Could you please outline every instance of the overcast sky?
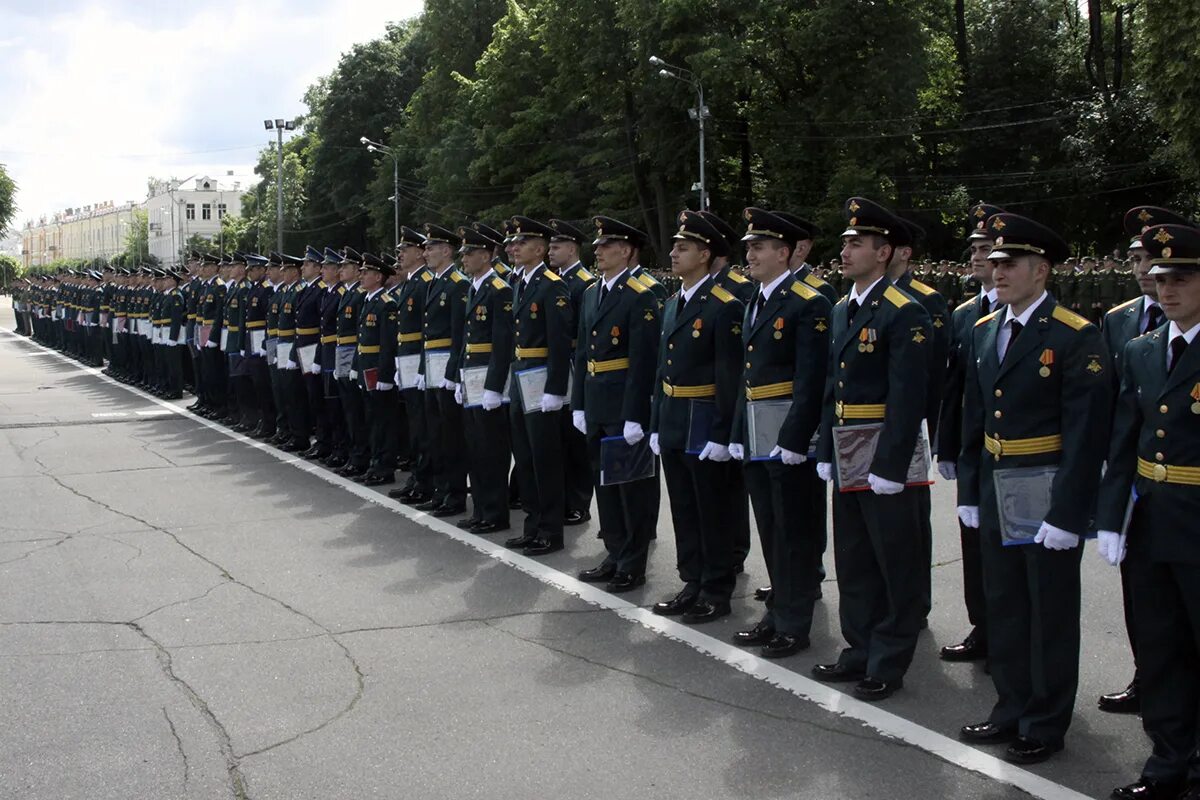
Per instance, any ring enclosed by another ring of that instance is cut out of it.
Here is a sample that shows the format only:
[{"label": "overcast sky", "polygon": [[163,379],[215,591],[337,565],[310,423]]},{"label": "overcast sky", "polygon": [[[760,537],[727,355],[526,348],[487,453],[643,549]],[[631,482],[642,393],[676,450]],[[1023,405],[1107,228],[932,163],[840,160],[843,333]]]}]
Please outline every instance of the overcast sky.
[{"label": "overcast sky", "polygon": [[303,113],[302,93],[317,77],[329,73],[349,46],[381,36],[387,22],[411,17],[422,9],[418,0],[11,0],[0,0],[0,159],[19,186],[14,227],[43,214],[107,200],[143,200],[148,176],[185,178],[196,172],[222,177],[227,169],[249,174],[259,149],[269,141],[262,120]]}]

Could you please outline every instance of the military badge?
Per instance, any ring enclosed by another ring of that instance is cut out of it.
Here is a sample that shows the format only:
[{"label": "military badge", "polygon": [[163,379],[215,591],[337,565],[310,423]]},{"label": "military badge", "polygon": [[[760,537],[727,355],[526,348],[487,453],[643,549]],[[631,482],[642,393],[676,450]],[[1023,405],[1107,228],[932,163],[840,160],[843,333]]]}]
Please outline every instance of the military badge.
[{"label": "military badge", "polygon": [[1190,408],[1191,412],[1194,414],[1200,415],[1200,382],[1197,382],[1194,386],[1190,393],[1190,396],[1194,401]]},{"label": "military badge", "polygon": [[774,331],[773,338],[780,341],[783,337],[784,319],[781,317],[777,317],[773,324]]},{"label": "military badge", "polygon": [[[1054,363],[1054,353],[1052,349],[1046,348],[1039,357],[1039,363],[1043,364],[1039,371],[1039,375],[1044,378],[1051,376],[1050,366]],[[1093,363],[1088,365],[1088,370],[1092,369],[1092,365],[1096,367],[1095,371],[1099,372],[1099,366],[1093,358]]]},{"label": "military badge", "polygon": [[702,324],[702,319],[696,319],[693,323],[692,328],[693,326],[692,337],[695,338],[699,338],[701,334]]},{"label": "military badge", "polygon": [[828,328],[825,318],[818,318],[817,322],[815,326],[815,330],[822,333],[826,331]]},{"label": "military badge", "polygon": [[877,341],[877,333],[874,329],[868,328],[864,328],[859,333],[859,338],[860,342],[858,346],[858,352],[874,352],[875,347],[874,342]]},{"label": "military badge", "polygon": [[619,344],[620,330],[618,326],[613,326],[610,332],[610,336],[612,337],[611,341],[613,345]]}]

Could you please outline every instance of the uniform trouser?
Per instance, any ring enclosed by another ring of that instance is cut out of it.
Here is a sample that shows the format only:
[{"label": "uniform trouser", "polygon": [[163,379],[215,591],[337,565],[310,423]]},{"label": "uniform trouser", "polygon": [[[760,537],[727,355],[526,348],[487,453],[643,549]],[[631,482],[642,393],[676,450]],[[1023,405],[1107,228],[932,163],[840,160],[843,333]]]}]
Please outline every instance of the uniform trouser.
[{"label": "uniform trouser", "polygon": [[933,541],[931,495],[931,490],[929,486],[914,486],[905,490],[913,493],[917,499],[919,508],[920,533],[922,549],[921,574],[921,597],[923,613],[923,618],[928,618],[932,605],[932,573]]},{"label": "uniform trouser", "polygon": [[901,679],[911,663],[923,617],[920,573],[922,568],[923,548],[920,538],[920,506],[917,496],[907,489],[895,495],[877,495],[870,491],[841,492],[834,489],[833,510],[835,560],[840,599],[839,609],[842,634],[848,645],[841,653],[839,663],[848,669],[865,671],[868,676],[885,682]]},{"label": "uniform trouser", "polygon": [[657,473],[652,477],[612,486],[600,486],[602,437],[623,435],[623,422],[617,422],[606,425],[589,425],[587,440],[595,487],[596,501],[603,543],[608,553],[604,563],[615,567],[616,571],[638,577],[644,576],[650,543],[657,527],[659,491],[659,477]]},{"label": "uniform trouser", "polygon": [[342,406],[340,386],[330,369],[321,373],[322,385],[322,399],[326,416],[329,422],[331,435],[331,451],[333,455],[342,458],[348,458],[349,444],[345,413]]},{"label": "uniform trouser", "polygon": [[303,373],[302,381],[308,418],[311,422],[311,429],[322,452],[331,452],[333,447],[333,434],[331,424],[326,412],[324,385],[325,381],[322,374]]},{"label": "uniform trouser", "polygon": [[166,365],[165,354],[164,356],[165,345],[158,343],[151,344],[151,350],[153,362],[153,368],[150,383],[153,389],[160,389],[165,385]]},{"label": "uniform trouser", "polygon": [[728,471],[725,463],[699,460],[697,456],[677,449],[662,449],[661,460],[671,511],[677,554],[677,568],[685,589],[710,602],[727,604],[732,593],[736,577],[732,530],[722,524],[723,510],[731,500],[729,487],[723,480]]},{"label": "uniform trouser", "polygon": [[155,363],[153,347],[149,338],[143,337],[139,337],[138,342],[142,357],[142,364],[140,380],[145,383],[153,383],[155,376]]},{"label": "uniform trouser", "polygon": [[1120,566],[1124,618],[1135,669],[1133,681],[1140,684],[1140,672],[1138,668],[1137,614],[1135,609],[1133,588],[1128,558]]},{"label": "uniform trouser", "polygon": [[575,428],[570,413],[563,413],[562,418],[562,427],[564,466],[565,509],[568,513],[573,511],[584,512],[590,511],[593,493],[593,481],[588,455],[586,437]]},{"label": "uniform trouser", "polygon": [[1061,744],[1071,721],[1077,689],[1080,642],[1080,564],[1083,546],[1061,551],[1049,550],[1039,544],[1003,546],[995,521],[986,519],[980,535],[988,622],[989,670],[999,697],[989,720],[1003,728],[1017,728],[1019,734],[1050,744]]},{"label": "uniform trouser", "polygon": [[[725,484],[729,491],[729,503],[722,512],[726,520],[726,524],[731,531],[733,554],[735,565],[743,565],[751,549],[750,516],[750,501],[742,462],[730,459],[726,464]],[[820,550],[824,552],[824,539]],[[821,577],[824,578],[824,572],[822,566]]]},{"label": "uniform trouser", "polygon": [[286,405],[286,398],[283,391],[284,381],[282,377],[283,371],[279,369],[277,365],[270,365],[269,370],[269,380],[271,388],[273,408],[275,409],[273,428],[277,431],[277,435],[290,434]]},{"label": "uniform trouser", "polygon": [[509,522],[508,490],[507,481],[511,455],[509,423],[506,408],[501,407],[485,411],[481,406],[465,409],[464,414],[466,425],[473,518],[506,526]]},{"label": "uniform trouser", "polygon": [[262,419],[261,412],[258,402],[258,393],[254,384],[253,367],[250,358],[243,357],[238,368],[239,374],[230,376],[230,388],[236,402],[236,411],[235,415],[240,421],[242,425],[253,428],[259,425]]},{"label": "uniform trouser", "polygon": [[462,408],[455,400],[453,391],[444,389],[428,389],[424,392],[427,424],[430,430],[431,477],[433,485],[434,499],[446,506],[459,507],[465,505],[466,494],[467,461]]},{"label": "uniform trouser", "polygon": [[401,397],[405,407],[407,425],[409,458],[413,464],[407,487],[422,495],[432,496],[433,488],[431,472],[429,431],[426,421],[426,416],[424,392],[413,388],[401,390]]},{"label": "uniform trouser", "polygon": [[390,430],[392,438],[391,451],[395,456],[397,466],[400,462],[411,458],[411,436],[408,418],[408,407],[401,391],[394,392],[393,417],[393,423]]},{"label": "uniform trouser", "polygon": [[983,573],[980,537],[979,529],[964,526],[959,521],[964,590],[964,599],[969,621],[973,628],[973,633],[986,644],[987,623],[986,602],[983,581]]},{"label": "uniform trouser", "polygon": [[743,468],[771,586],[762,623],[778,632],[805,638],[810,634],[814,608],[820,589],[827,523],[826,486],[817,475],[814,461],[809,460],[800,465],[790,466],[778,461],[749,462]]},{"label": "uniform trouser", "polygon": [[369,436],[370,457],[369,471],[374,474],[386,477],[393,477],[395,468],[395,455],[390,450],[392,439],[390,428],[394,419],[395,398],[391,391],[380,391],[364,391],[365,415]]},{"label": "uniform trouser", "polygon": [[523,404],[515,397],[508,408],[513,456],[517,471],[522,507],[526,513],[523,531],[525,535],[542,538],[552,543],[563,543],[563,527],[565,512],[563,453],[560,417],[569,411],[523,413]]},{"label": "uniform trouser", "polygon": [[345,417],[348,440],[348,456],[350,465],[364,471],[369,466],[371,454],[370,445],[370,431],[367,425],[364,393],[356,381],[344,377],[337,381],[341,406]]},{"label": "uniform trouser", "polygon": [[271,371],[264,356],[247,357],[245,365],[247,369],[253,389],[258,416],[256,427],[260,433],[271,435],[276,431],[276,413],[272,388]]},{"label": "uniform trouser", "polygon": [[188,347],[188,353],[192,368],[194,392],[200,404],[206,407],[210,407],[210,389],[206,372],[206,363],[201,350],[191,343]]},{"label": "uniform trouser", "polygon": [[174,345],[162,345],[165,368],[165,376],[164,389],[171,394],[181,394],[183,389],[183,370],[184,346]]},{"label": "uniform trouser", "polygon": [[298,446],[308,446],[311,428],[308,412],[308,398],[303,375],[299,369],[280,369],[278,373],[281,387],[281,396],[283,397],[288,430],[292,443]]},{"label": "uniform trouser", "polygon": [[1152,753],[1143,768],[1142,777],[1153,781],[1174,782],[1186,779],[1194,785],[1200,782],[1200,666],[1200,565],[1154,561],[1136,549],[1134,527],[1129,554],[1125,562],[1136,599],[1141,708],[1144,729],[1152,741]]}]

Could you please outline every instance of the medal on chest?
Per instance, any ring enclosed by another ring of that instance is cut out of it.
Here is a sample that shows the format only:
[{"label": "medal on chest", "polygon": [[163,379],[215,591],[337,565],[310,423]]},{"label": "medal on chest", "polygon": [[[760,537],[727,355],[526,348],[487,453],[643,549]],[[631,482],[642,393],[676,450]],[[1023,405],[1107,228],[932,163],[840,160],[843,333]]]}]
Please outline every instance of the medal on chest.
[{"label": "medal on chest", "polygon": [[616,326],[613,326],[610,332],[611,337],[612,336],[611,342],[614,346],[619,344],[620,329]]},{"label": "medal on chest", "polygon": [[691,334],[693,338],[699,338],[701,334],[701,330],[703,326],[701,319],[696,319],[693,323],[692,327],[693,329]]},{"label": "medal on chest", "polygon": [[1054,362],[1054,353],[1052,349],[1046,348],[1039,357],[1039,363],[1043,365],[1039,368],[1039,375],[1044,378],[1049,378],[1052,372],[1050,368]]},{"label": "medal on chest", "polygon": [[530,305],[530,318],[533,319],[537,318],[538,304],[535,302]]},{"label": "medal on chest", "polygon": [[781,317],[777,317],[773,324],[773,338],[780,341],[783,337],[784,319]]},{"label": "medal on chest", "polygon": [[1200,415],[1200,381],[1194,385],[1194,386],[1190,393],[1190,396],[1194,401],[1190,408],[1191,412],[1196,415]]},{"label": "medal on chest", "polygon": [[858,346],[858,351],[863,352],[870,353],[874,352],[875,346],[877,339],[877,331],[871,328],[865,328],[860,331],[859,336],[860,342]]}]

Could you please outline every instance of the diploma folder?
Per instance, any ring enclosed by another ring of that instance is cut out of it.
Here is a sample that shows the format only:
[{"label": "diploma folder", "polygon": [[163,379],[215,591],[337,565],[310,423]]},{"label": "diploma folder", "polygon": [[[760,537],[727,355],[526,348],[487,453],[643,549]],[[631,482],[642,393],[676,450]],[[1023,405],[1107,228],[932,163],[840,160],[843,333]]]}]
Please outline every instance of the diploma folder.
[{"label": "diploma folder", "polygon": [[[835,466],[839,490],[845,492],[870,490],[868,478],[884,423],[869,423],[860,425],[836,426],[832,429]],[[927,424],[922,421],[905,481],[907,487],[933,485],[929,477],[931,457]]]},{"label": "diploma folder", "polygon": [[633,445],[629,445],[623,436],[602,437],[600,444],[600,485],[607,486],[615,485],[656,477],[656,461],[650,448],[648,437],[643,438]]}]

